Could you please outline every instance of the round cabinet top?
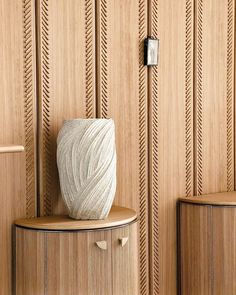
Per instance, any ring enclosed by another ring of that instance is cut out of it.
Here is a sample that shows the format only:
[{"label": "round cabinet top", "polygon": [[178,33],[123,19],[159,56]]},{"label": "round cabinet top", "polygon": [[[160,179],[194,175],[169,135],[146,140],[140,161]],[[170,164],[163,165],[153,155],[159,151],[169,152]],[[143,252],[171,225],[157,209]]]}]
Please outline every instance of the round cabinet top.
[{"label": "round cabinet top", "polygon": [[179,201],[181,202],[190,203],[207,205],[224,206],[236,206],[236,191],[231,191],[233,192],[228,192],[216,193],[204,195],[199,196],[191,197],[180,198]]},{"label": "round cabinet top", "polygon": [[113,206],[107,218],[103,220],[76,220],[69,217],[70,216],[62,215],[48,216],[35,218],[21,219],[15,221],[15,225],[26,228],[33,229],[49,230],[62,231],[85,230],[102,229],[120,226],[128,224],[136,220],[137,219],[137,215],[135,211],[131,209],[117,206]]}]

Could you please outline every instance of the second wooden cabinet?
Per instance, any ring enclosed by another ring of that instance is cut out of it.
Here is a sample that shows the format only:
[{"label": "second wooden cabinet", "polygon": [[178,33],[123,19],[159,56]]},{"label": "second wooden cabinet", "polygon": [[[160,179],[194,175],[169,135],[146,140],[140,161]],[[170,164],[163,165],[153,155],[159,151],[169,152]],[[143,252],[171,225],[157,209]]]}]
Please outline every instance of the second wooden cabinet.
[{"label": "second wooden cabinet", "polygon": [[198,197],[181,199],[179,207],[179,243],[179,279],[179,295],[236,295],[236,283],[235,279],[236,273],[236,192],[227,192],[207,195]]},{"label": "second wooden cabinet", "polygon": [[66,295],[135,295],[139,294],[138,281],[138,263],[137,232],[137,221],[122,225],[122,227],[110,227],[103,229],[98,229],[67,231],[53,231],[16,227],[16,295]]}]

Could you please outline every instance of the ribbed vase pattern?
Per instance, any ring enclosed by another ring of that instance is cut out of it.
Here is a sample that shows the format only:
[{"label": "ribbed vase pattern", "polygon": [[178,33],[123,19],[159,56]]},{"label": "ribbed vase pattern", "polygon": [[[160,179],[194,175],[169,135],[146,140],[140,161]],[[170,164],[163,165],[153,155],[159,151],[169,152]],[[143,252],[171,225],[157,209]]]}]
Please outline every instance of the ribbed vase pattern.
[{"label": "ribbed vase pattern", "polygon": [[113,119],[75,119],[66,121],[59,133],[57,140],[57,160],[62,196],[69,212],[70,217],[77,219],[105,219],[109,213],[114,199],[116,187],[116,160],[115,137],[115,129]]}]

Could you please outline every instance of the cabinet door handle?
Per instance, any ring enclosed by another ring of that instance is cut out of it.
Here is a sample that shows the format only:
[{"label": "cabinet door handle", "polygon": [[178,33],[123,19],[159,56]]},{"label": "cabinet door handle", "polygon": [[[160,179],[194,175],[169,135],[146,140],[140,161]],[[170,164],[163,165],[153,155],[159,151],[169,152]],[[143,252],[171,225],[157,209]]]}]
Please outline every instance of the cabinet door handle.
[{"label": "cabinet door handle", "polygon": [[99,248],[103,250],[107,250],[107,241],[97,241],[96,244]]},{"label": "cabinet door handle", "polygon": [[128,241],[128,237],[122,237],[124,238],[119,238],[119,241],[122,247],[124,247]]}]

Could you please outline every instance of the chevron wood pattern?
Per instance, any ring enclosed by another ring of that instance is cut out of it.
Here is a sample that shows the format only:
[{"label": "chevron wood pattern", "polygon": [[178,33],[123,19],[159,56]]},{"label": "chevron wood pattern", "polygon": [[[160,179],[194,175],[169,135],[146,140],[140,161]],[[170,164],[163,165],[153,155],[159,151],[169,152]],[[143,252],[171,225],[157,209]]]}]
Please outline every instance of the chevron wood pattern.
[{"label": "chevron wood pattern", "polygon": [[185,193],[186,197],[192,196],[194,187],[193,186],[193,125],[193,61],[194,39],[194,4],[193,0],[186,0],[185,13],[185,174],[186,172],[185,178],[186,182]]},{"label": "chevron wood pattern", "polygon": [[147,124],[147,69],[143,64],[143,42],[147,34],[147,1],[139,0],[124,1],[121,6],[119,0],[109,1],[105,0],[97,1],[97,45],[98,50],[97,54],[98,100],[98,115],[101,117],[110,117],[114,119],[116,127],[116,141],[118,162],[117,173],[117,189],[115,203],[124,206],[130,207],[136,209],[140,215],[140,291],[142,295],[149,294],[148,227],[148,156],[147,145],[148,141]]},{"label": "chevron wood pattern", "polygon": [[23,10],[23,40],[24,84],[24,115],[25,137],[26,165],[26,211],[27,217],[31,217],[35,216],[36,212],[36,166],[35,168],[36,160],[36,150],[35,141],[36,119],[36,110],[35,79],[35,37],[34,26],[35,22],[34,15],[34,2],[31,0],[22,0]]},{"label": "chevron wood pattern", "polygon": [[99,70],[98,68],[101,83],[98,91],[100,92],[101,98],[102,99],[98,100],[98,105],[100,105],[98,112],[99,117],[103,118],[107,118],[108,116],[108,87],[109,83],[108,78],[109,80],[108,73],[108,19],[108,13],[107,0],[100,0],[98,6],[99,4],[98,10],[99,8],[97,15],[99,15],[99,19],[100,25],[98,23],[99,33],[99,39],[100,45],[98,50],[100,50],[99,53],[99,57],[100,65]]},{"label": "chevron wood pattern", "polygon": [[196,181],[195,194],[199,195],[203,194],[230,190],[234,190],[234,136],[233,132],[234,112],[234,55],[233,51],[234,37],[234,1],[227,0],[219,1],[221,0],[214,1],[198,0],[196,3],[196,51],[196,111],[196,135],[195,146],[196,154],[195,158],[196,164]]},{"label": "chevron wood pattern", "polygon": [[235,37],[234,28],[234,18],[235,14],[234,9],[235,5],[233,0],[228,0],[227,23],[227,83],[227,124],[227,191],[231,191],[234,190],[234,141],[233,143],[234,136],[233,132],[234,128],[234,108],[233,110],[234,104],[234,71],[233,73],[234,65],[234,35]]},{"label": "chevron wood pattern", "polygon": [[203,105],[203,95],[202,91],[203,77],[202,69],[203,59],[203,50],[202,46],[203,38],[203,0],[199,0],[198,4],[198,8],[196,11],[196,16],[197,22],[196,20],[195,26],[197,26],[196,35],[196,42],[197,46],[196,51],[196,77],[197,75],[196,84],[196,100],[197,98],[196,108],[196,152],[196,194],[201,195],[203,191],[203,178],[202,180],[203,175],[202,168],[203,164],[202,137],[203,137],[202,132],[202,127]]},{"label": "chevron wood pattern", "polygon": [[49,31],[49,0],[42,0],[40,3],[40,10],[39,8],[40,16],[39,18],[40,22],[41,43],[40,45],[41,49],[40,53],[41,63],[41,103],[42,107],[41,114],[41,120],[42,129],[40,134],[41,138],[42,163],[42,173],[41,177],[43,180],[42,187],[43,195],[40,197],[43,198],[43,208],[41,208],[43,214],[47,215],[52,213],[52,187],[51,185],[53,181],[52,169],[51,165],[52,161],[51,140],[50,125],[51,124],[50,119],[50,89],[50,72]]},{"label": "chevron wood pattern", "polygon": [[88,1],[82,0],[65,1],[61,0],[40,0],[38,3],[39,52],[40,94],[39,100],[40,124],[40,185],[40,214],[45,215],[65,213],[66,210],[61,198],[56,161],[56,140],[58,132],[62,125],[64,120],[76,118],[91,118],[95,116],[95,6],[95,2],[91,0]]},{"label": "chevron wood pattern", "polygon": [[143,41],[145,39],[147,32],[147,27],[144,25],[147,20],[147,6],[144,0],[139,0],[138,14],[139,20],[139,111],[139,157],[139,196],[140,232],[140,255],[139,253],[140,261],[140,295],[145,295],[149,294],[149,255],[148,248],[149,244],[148,227],[148,211],[149,211],[147,195],[148,193],[148,181],[147,177],[148,173],[148,150],[147,146],[148,142],[147,123],[148,125],[147,116],[147,71],[144,66],[144,62]]},{"label": "chevron wood pattern", "polygon": [[[170,6],[168,1],[162,0],[149,1],[149,34],[156,38],[160,38],[160,54],[159,65],[149,69],[149,151],[149,162],[150,172],[149,176],[150,198],[150,234],[150,269],[151,275],[150,279],[151,293],[155,295],[170,294],[176,295],[176,252],[175,248],[176,240],[176,202],[179,196],[190,196],[193,192],[193,49],[194,43],[193,38],[194,4],[192,0],[177,1]],[[174,47],[175,39],[178,34],[178,46]]]},{"label": "chevron wood pattern", "polygon": [[86,87],[86,118],[93,118],[94,116],[94,101],[95,73],[95,47],[94,49],[95,43],[95,36],[94,32],[95,24],[95,8],[94,1],[92,0],[89,0],[85,1],[85,32],[86,30],[85,39],[86,68],[85,77],[86,83],[85,81]]},{"label": "chevron wood pattern", "polygon": [[[160,238],[159,209],[160,206],[159,201],[159,155],[159,88],[159,67],[149,67],[149,82],[151,90],[151,97],[149,122],[149,126],[152,126],[150,130],[149,145],[151,147],[151,155],[150,159],[149,166],[152,171],[149,177],[150,185],[151,202],[150,204],[152,228],[150,240],[151,240],[150,255],[150,259],[151,263],[150,268],[151,269],[150,278],[151,294],[160,294]],[[149,24],[150,28],[151,36],[155,38],[159,38],[159,0],[150,1],[149,6],[149,15],[151,15],[150,22]]]}]

